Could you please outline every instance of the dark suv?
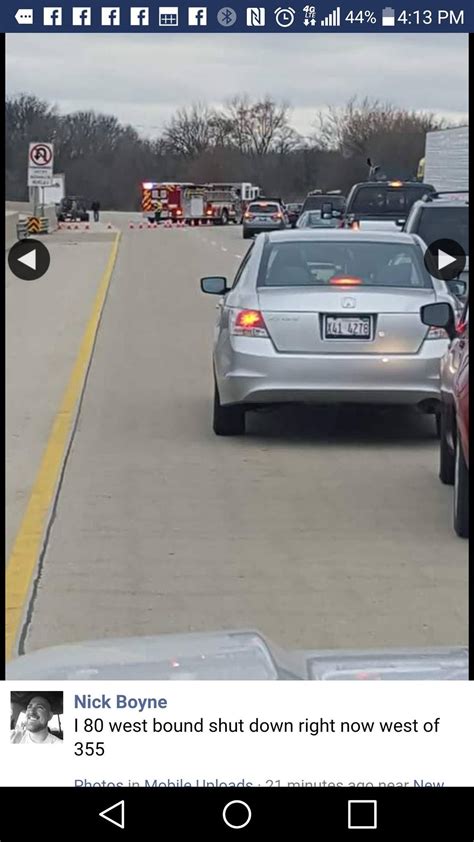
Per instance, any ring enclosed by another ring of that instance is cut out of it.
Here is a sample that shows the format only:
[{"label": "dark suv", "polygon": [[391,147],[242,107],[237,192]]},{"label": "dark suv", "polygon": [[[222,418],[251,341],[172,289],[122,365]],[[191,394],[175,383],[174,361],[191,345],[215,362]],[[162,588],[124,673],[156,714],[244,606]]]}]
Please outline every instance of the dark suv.
[{"label": "dark suv", "polygon": [[333,212],[341,215],[345,206],[346,198],[340,194],[334,193],[324,193],[316,192],[308,194],[301,209],[301,214],[307,211],[311,211],[315,210]]},{"label": "dark suv", "polygon": [[[437,192],[415,202],[412,207],[403,229],[405,232],[419,235],[428,246],[437,240],[448,239],[458,243],[461,248],[461,252],[468,258],[469,254],[469,195],[467,191]],[[460,276],[460,280],[468,284],[468,263],[466,269]]]}]

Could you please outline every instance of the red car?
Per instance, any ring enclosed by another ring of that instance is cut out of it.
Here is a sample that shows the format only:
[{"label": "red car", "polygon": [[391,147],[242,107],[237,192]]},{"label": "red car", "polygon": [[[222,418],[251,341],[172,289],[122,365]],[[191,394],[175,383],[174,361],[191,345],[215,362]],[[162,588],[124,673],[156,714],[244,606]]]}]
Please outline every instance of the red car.
[{"label": "red car", "polygon": [[454,309],[448,303],[439,303],[427,305],[421,309],[421,320],[427,325],[445,329],[452,342],[446,359],[456,362],[451,389],[451,405],[449,411],[444,412],[441,427],[441,467],[440,476],[443,482],[454,485],[454,496],[453,517],[454,529],[459,537],[469,538],[469,305],[467,301],[460,320],[456,323]]}]

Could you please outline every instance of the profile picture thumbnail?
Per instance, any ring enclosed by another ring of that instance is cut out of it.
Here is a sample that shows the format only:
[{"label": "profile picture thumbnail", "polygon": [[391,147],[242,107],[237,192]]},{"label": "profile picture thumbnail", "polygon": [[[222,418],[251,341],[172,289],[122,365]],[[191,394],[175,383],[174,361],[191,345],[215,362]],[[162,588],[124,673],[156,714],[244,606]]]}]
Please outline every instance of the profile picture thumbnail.
[{"label": "profile picture thumbnail", "polygon": [[61,743],[63,739],[62,719],[63,711],[63,693],[58,691],[49,691],[33,690],[31,691],[11,691],[11,700],[10,742],[20,744],[42,744]]}]

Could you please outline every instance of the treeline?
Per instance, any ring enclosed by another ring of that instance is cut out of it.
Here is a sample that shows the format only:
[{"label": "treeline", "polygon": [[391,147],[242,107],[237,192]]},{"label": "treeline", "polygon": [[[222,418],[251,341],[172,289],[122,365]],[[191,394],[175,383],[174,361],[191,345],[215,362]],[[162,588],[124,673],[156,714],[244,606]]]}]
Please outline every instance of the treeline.
[{"label": "treeline", "polygon": [[139,183],[146,180],[203,182],[248,181],[260,185],[268,194],[280,195],[288,201],[296,200],[314,188],[347,190],[356,181],[367,177],[366,159],[369,155],[388,176],[415,177],[419,159],[423,156],[426,131],[445,126],[435,115],[404,110],[378,101],[352,98],[342,109],[330,108],[315,114],[313,134],[304,138],[291,126],[291,111],[288,105],[270,99],[255,100],[239,95],[218,109],[199,103],[178,110],[157,138],[144,138],[130,125],[123,125],[113,116],[85,110],[62,115],[57,108],[31,94],[20,94],[6,100],[6,199],[13,201],[27,201],[26,171],[28,142],[33,141],[53,141],[55,146],[55,171],[66,173],[67,193],[99,200],[104,209],[131,210],[139,208]]}]

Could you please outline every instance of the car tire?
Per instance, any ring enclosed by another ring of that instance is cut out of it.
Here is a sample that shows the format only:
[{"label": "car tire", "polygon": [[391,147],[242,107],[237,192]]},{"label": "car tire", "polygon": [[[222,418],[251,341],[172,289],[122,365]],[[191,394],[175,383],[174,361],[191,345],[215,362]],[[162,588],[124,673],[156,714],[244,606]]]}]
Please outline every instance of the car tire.
[{"label": "car tire", "polygon": [[456,446],[455,469],[453,504],[453,521],[454,529],[457,535],[462,538],[469,538],[469,472],[466,463],[459,433],[458,433]]},{"label": "car tire", "polygon": [[221,436],[235,436],[245,434],[245,410],[241,405],[221,406],[217,385],[215,382],[214,387],[213,425],[214,434]]},{"label": "car tire", "polygon": [[451,486],[454,484],[455,470],[455,455],[452,449],[449,445],[448,438],[448,424],[447,409],[443,405],[439,418],[439,438],[440,442],[439,455],[439,477],[442,483]]}]

